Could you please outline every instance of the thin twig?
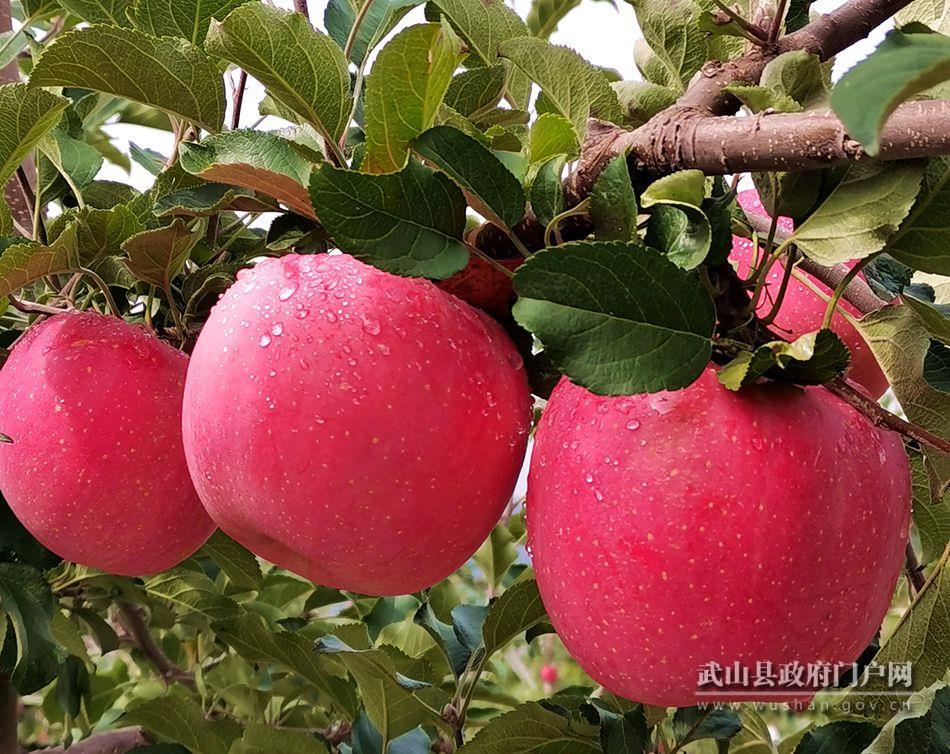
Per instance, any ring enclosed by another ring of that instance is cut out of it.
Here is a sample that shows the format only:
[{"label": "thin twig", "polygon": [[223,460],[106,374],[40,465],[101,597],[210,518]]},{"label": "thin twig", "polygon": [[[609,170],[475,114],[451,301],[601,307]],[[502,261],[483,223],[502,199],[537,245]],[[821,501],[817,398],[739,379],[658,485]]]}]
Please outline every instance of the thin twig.
[{"label": "thin twig", "polygon": [[54,316],[64,313],[66,310],[42,304],[20,300],[12,294],[8,294],[8,300],[13,308],[21,312],[28,314],[36,314],[48,316]]},{"label": "thin twig", "polygon": [[778,41],[781,34],[782,26],[785,18],[788,0],[780,0],[779,5],[773,18],[771,28],[768,37],[768,41],[773,44]]},{"label": "thin twig", "polygon": [[923,428],[904,420],[887,410],[858,390],[841,377],[824,384],[829,390],[861,413],[874,425],[895,431],[922,444],[933,448],[945,454],[950,454],[950,441],[936,435]]},{"label": "thin twig", "polygon": [[908,542],[906,548],[905,560],[907,577],[914,596],[922,590],[926,582],[926,578],[923,570],[923,566],[920,562],[912,543]]},{"label": "thin twig", "polygon": [[764,45],[769,42],[763,30],[743,17],[737,12],[720,0],[713,0],[714,4],[733,22],[743,31],[746,32],[745,37],[755,44]]},{"label": "thin twig", "polygon": [[126,602],[119,602],[118,607],[122,620],[135,642],[167,683],[178,682],[193,690],[196,688],[193,674],[182,669],[167,656],[152,636],[143,616],[142,610],[139,606]]},{"label": "thin twig", "polygon": [[248,77],[247,71],[241,69],[239,73],[238,81],[235,87],[233,102],[233,109],[231,121],[231,130],[237,130],[240,125],[241,114]]},{"label": "thin twig", "polygon": [[16,170],[16,177],[25,201],[29,207],[36,208],[34,214],[33,222],[34,226],[34,237],[37,242],[46,245],[48,241],[45,225],[39,209],[38,197],[30,183],[29,179],[23,166],[21,164]]}]

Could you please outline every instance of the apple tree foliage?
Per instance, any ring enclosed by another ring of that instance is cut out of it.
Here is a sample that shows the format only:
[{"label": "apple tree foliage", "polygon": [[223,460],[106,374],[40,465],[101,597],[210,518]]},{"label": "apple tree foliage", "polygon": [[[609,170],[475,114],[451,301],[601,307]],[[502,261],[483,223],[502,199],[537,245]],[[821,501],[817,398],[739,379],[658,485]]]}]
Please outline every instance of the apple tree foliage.
[{"label": "apple tree foliage", "polygon": [[[798,716],[746,706],[720,710],[652,708],[602,692],[569,660],[552,633],[523,551],[524,516],[515,510],[459,573],[422,594],[373,599],[316,585],[263,563],[220,532],[180,567],[147,579],[117,577],[59,561],[0,507],[0,685],[22,697],[0,713],[0,732],[15,726],[29,750],[81,741],[97,752],[126,733],[139,752],[408,754],[459,749],[468,754],[680,752],[934,754],[950,750],[948,535],[950,460],[950,156],[950,117],[910,159],[894,159],[886,123],[908,103],[938,103],[950,93],[950,5],[944,0],[849,4],[897,9],[896,27],[870,57],[832,86],[829,56],[822,46],[775,47],[810,28],[809,1],[632,0],[643,36],[633,51],[641,77],[627,82],[547,40],[580,0],[535,0],[525,20],[498,0],[331,0],[322,8],[283,10],[257,0],[19,0],[8,7],[17,23],[0,35],[0,181],[8,187],[0,212],[0,334],[8,348],[33,319],[64,303],[120,313],[188,350],[213,305],[240,269],[265,256],[342,250],[391,273],[434,279],[502,320],[522,350],[540,397],[562,373],[597,393],[618,394],[683,389],[714,359],[730,390],[760,377],[806,384],[834,383],[848,366],[848,349],[827,329],[787,344],[742,312],[755,281],[737,281],[727,262],[733,233],[753,238],[763,254],[813,262],[827,271],[854,259],[879,301],[857,324],[876,355],[914,432],[907,437],[915,481],[915,597],[900,586],[876,661],[915,663],[911,705],[896,714],[889,688],[872,679],[860,700],[836,696],[824,712]],[[786,171],[782,147],[750,173],[768,208],[796,220],[792,235],[755,227],[737,205],[727,157],[742,156],[743,143],[723,134],[723,170],[699,170],[674,161],[661,144],[649,162],[621,151],[590,174],[583,167],[604,154],[605,137],[682,116],[675,104],[724,68],[706,69],[707,61],[746,61],[752,53],[771,57],[760,76],[724,81],[726,95],[764,124],[774,114],[838,118],[849,153]],[[169,155],[112,140],[115,122],[171,131],[176,146]],[[155,177],[147,192],[97,177],[104,163],[142,166]],[[241,123],[234,112],[249,77],[263,84],[262,123]],[[556,689],[538,677],[542,661],[562,669]]]}]

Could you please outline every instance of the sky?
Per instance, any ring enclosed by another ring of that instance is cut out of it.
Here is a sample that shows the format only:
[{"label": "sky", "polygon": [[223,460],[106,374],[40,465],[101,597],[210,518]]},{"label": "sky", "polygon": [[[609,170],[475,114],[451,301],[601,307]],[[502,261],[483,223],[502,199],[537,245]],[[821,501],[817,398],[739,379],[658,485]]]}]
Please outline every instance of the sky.
[{"label": "sky", "polygon": [[[581,6],[571,12],[551,39],[558,44],[569,46],[593,63],[616,70],[627,80],[639,78],[633,60],[634,42],[641,37],[632,6],[622,0],[617,0],[615,8],[611,0],[582,0]],[[169,133],[143,127],[115,124],[106,129],[115,139],[118,147],[127,153],[129,141],[168,155],[173,137]],[[107,162],[99,178],[126,182],[140,189],[149,188],[153,177],[138,165],[133,165],[131,173]],[[880,41],[887,29],[877,30],[870,38],[840,56],[834,72],[837,76],[868,54]],[[242,123],[251,124],[258,118],[257,107],[263,93],[262,87],[251,81],[242,111]],[[316,27],[323,30],[322,18],[327,3],[322,0],[309,0],[312,19]],[[424,21],[423,8],[419,7],[409,13],[398,28]],[[844,0],[819,0],[812,7],[819,12],[827,12],[841,5]],[[527,15],[532,0],[513,0],[513,5],[522,17]],[[275,5],[289,9],[293,7],[293,0],[274,0]],[[280,127],[275,121],[270,127]]]}]

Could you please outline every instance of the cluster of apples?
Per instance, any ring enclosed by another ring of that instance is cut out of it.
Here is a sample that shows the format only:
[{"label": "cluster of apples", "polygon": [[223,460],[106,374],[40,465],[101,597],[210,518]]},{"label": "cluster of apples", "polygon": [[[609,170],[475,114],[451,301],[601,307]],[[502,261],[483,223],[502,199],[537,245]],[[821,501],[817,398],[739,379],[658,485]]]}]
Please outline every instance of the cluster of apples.
[{"label": "cluster of apples", "polygon": [[[13,351],[0,374],[0,429],[15,441],[0,447],[0,488],[20,521],[46,546],[70,560],[126,576],[165,570],[192,554],[217,526],[258,555],[323,585],[382,596],[426,589],[460,567],[483,541],[509,501],[525,455],[533,402],[520,357],[495,321],[426,281],[394,277],[345,255],[287,256],[245,270],[215,307],[190,360],[140,327],[93,313],[64,313],[34,326]],[[735,394],[720,386],[711,367],[692,387],[673,393],[603,398],[563,379],[540,421],[530,472],[528,506],[529,545],[545,605],[565,645],[589,673],[611,691],[642,702],[674,706],[696,703],[698,667],[710,662],[851,662],[871,640],[887,608],[902,559],[909,523],[909,470],[901,443],[823,389],[760,384]],[[794,283],[778,324],[794,335],[814,328],[825,303]],[[850,376],[876,394],[883,384],[874,359],[859,361]],[[844,321],[835,324],[853,350],[867,349]],[[738,262],[747,251],[737,239]]]}]

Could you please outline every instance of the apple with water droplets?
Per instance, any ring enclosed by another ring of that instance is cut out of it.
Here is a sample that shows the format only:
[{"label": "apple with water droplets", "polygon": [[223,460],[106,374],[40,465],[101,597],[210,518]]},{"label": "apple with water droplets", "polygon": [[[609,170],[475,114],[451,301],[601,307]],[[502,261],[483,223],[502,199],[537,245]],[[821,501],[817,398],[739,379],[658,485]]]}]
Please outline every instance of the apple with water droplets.
[{"label": "apple with water droplets", "polygon": [[117,318],[90,312],[71,312],[51,317],[33,326],[15,347],[0,373],[0,430],[14,441],[0,446],[0,488],[14,514],[43,545],[65,559],[116,574],[139,576],[167,570],[195,552],[215,529],[198,498],[187,469],[181,435],[181,409],[188,357],[143,329]]},{"label": "apple with water droplets", "polygon": [[[801,276],[807,283],[795,277],[790,278],[780,308],[771,325],[774,330],[786,340],[794,340],[803,335],[821,329],[826,308],[832,292],[828,287],[806,273],[799,271],[794,274]],[[859,385],[875,400],[881,397],[888,388],[888,382],[873,353],[854,325],[842,314],[842,310],[857,320],[862,316],[861,311],[842,298],[833,319],[831,328],[850,350],[851,360],[846,376]],[[771,312],[780,292],[785,270],[782,264],[775,263],[768,275],[757,309],[759,317],[765,317]],[[731,260],[736,263],[739,276],[748,277],[754,262],[754,247],[751,240],[734,235]],[[749,190],[738,193],[739,204],[748,212],[768,217],[756,191]],[[782,217],[777,224],[781,229],[790,232],[794,229],[790,218]]]},{"label": "apple with water droplets", "polygon": [[[724,668],[737,663],[754,674],[758,663],[770,663],[774,673],[791,663],[852,663],[871,641],[889,606],[907,545],[910,495],[909,465],[899,436],[880,429],[824,388],[762,382],[735,393],[720,385],[713,367],[684,391],[619,397],[598,396],[564,379],[556,388],[540,422],[530,468],[527,509],[528,540],[540,591],[552,623],[569,651],[595,680],[619,696],[654,705],[683,707],[711,699],[700,694],[700,669],[713,662]],[[773,691],[772,702],[810,698],[812,691],[732,686],[717,701],[761,700],[761,691]]]},{"label": "apple with water droplets", "polygon": [[262,557],[322,585],[375,595],[414,593],[447,577],[468,559],[488,535],[509,500],[523,462],[531,416],[531,398],[521,358],[496,322],[427,281],[390,275],[343,254],[271,258],[244,272],[215,306],[192,355],[185,393],[184,440],[190,469],[205,508],[224,531]]}]

